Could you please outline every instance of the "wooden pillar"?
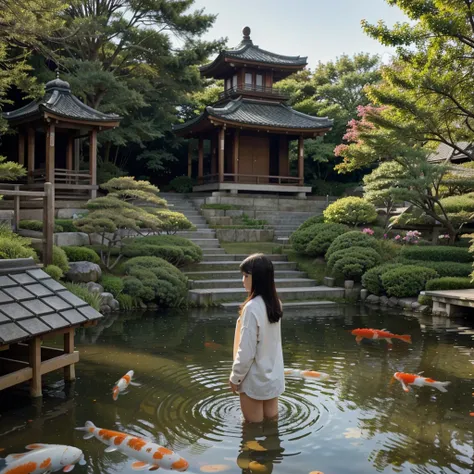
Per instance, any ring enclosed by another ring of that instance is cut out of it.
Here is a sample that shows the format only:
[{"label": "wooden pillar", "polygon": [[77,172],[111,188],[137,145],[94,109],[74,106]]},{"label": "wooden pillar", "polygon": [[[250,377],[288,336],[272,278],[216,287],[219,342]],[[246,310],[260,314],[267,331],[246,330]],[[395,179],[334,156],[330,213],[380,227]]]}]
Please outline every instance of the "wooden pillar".
[{"label": "wooden pillar", "polygon": [[[97,185],[97,129],[92,129],[89,134],[89,173],[91,177],[90,185]],[[97,189],[92,189],[90,195],[91,199],[97,198]]]},{"label": "wooden pillar", "polygon": [[35,131],[33,128],[29,128],[28,131],[28,184],[32,184],[34,180],[33,175],[35,164]]},{"label": "wooden pillar", "polygon": [[[75,330],[76,329],[72,328],[64,334],[64,354],[72,354],[74,351],[74,334]],[[70,382],[75,380],[75,365],[71,363],[71,365],[64,367],[64,378],[66,382]]]},{"label": "wooden pillar", "polygon": [[204,151],[204,145],[203,138],[199,136],[198,147],[198,180],[200,184],[202,181],[203,175],[203,171]]},{"label": "wooden pillar", "polygon": [[25,164],[25,136],[23,132],[19,130],[18,140],[19,138],[18,147],[18,162],[21,166]]},{"label": "wooden pillar", "polygon": [[[18,196],[14,196],[14,228],[15,232],[18,232],[20,227],[19,225],[20,221],[20,196],[16,195]],[[14,189],[16,191],[20,191],[20,186],[15,184]]]},{"label": "wooden pillar", "polygon": [[300,136],[298,140],[298,171],[299,185],[303,185],[304,183],[304,140],[302,136]]},{"label": "wooden pillar", "polygon": [[189,139],[188,142],[188,167],[187,174],[190,179],[192,176],[192,139]]},{"label": "wooden pillar", "polygon": [[54,229],[55,200],[54,193],[54,187],[52,183],[47,182],[44,186],[45,195],[43,209],[43,264],[46,266],[53,263],[53,251]]},{"label": "wooden pillar", "polygon": [[223,183],[224,181],[224,161],[225,139],[225,128],[223,127],[219,129],[218,136],[218,165],[219,183]]},{"label": "wooden pillar", "polygon": [[[66,170],[72,172],[73,170],[73,161],[74,141],[74,136],[71,134],[69,134],[66,152]],[[67,178],[67,183],[71,183],[72,182],[69,175]]]},{"label": "wooden pillar", "polygon": [[51,123],[47,126],[46,139],[46,179],[45,177],[46,182],[55,183],[55,125]]},{"label": "wooden pillar", "polygon": [[30,393],[31,397],[42,397],[42,388],[41,365],[41,339],[37,337],[29,341],[29,364],[32,369],[32,378],[30,382]]},{"label": "wooden pillar", "polygon": [[238,183],[238,179],[239,157],[239,148],[240,134],[240,130],[235,128],[233,144],[232,165],[232,171],[234,175],[234,181]]},{"label": "wooden pillar", "polygon": [[211,137],[211,175],[216,175],[217,173],[217,138],[215,134],[214,133]]}]

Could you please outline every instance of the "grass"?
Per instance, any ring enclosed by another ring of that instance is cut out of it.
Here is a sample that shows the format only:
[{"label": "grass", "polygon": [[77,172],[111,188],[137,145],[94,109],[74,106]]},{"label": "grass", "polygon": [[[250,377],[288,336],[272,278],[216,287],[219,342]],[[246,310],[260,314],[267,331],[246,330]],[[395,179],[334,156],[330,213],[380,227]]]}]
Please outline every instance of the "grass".
[{"label": "grass", "polygon": [[232,254],[242,254],[249,255],[255,253],[275,254],[279,254],[283,253],[283,247],[273,242],[220,242],[222,248],[224,248],[227,253]]},{"label": "grass", "polygon": [[319,284],[323,284],[323,279],[326,275],[326,264],[324,261],[317,259],[312,259],[307,256],[302,255],[295,252],[294,250],[288,249],[283,252],[288,256],[288,261],[296,262],[299,270],[305,272],[308,276],[310,278],[314,280]]}]

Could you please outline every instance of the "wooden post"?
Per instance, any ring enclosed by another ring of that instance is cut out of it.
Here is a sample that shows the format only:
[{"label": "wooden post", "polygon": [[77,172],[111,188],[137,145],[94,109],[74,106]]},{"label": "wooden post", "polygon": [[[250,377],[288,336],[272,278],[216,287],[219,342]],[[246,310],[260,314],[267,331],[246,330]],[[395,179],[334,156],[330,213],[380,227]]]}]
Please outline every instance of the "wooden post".
[{"label": "wooden post", "polygon": [[[64,334],[64,350],[65,354],[72,354],[74,351],[74,333],[75,331],[73,327],[69,331]],[[66,382],[70,382],[75,380],[75,365],[71,363],[71,365],[64,367],[64,378]]]},{"label": "wooden post", "polygon": [[25,137],[24,133],[21,131],[19,132],[18,153],[18,162],[21,166],[25,164]]},{"label": "wooden post", "polygon": [[203,169],[204,151],[204,147],[203,138],[199,136],[198,147],[198,182],[200,183],[202,182],[203,174]]},{"label": "wooden post", "polygon": [[30,384],[30,393],[31,397],[42,397],[42,388],[41,365],[41,340],[39,337],[35,337],[35,338],[29,341],[29,364],[32,369],[32,378]]},{"label": "wooden post", "polygon": [[298,171],[299,185],[303,186],[304,182],[304,140],[302,136],[300,136],[298,140]]},{"label": "wooden post", "polygon": [[239,129],[235,129],[233,145],[233,160],[232,171],[234,175],[234,181],[238,183],[238,179],[239,157],[239,149],[240,131]]},{"label": "wooden post", "polygon": [[[15,232],[18,232],[19,228],[20,216],[20,196],[14,196],[14,228]],[[15,192],[20,190],[20,186],[15,184],[14,188]]]},{"label": "wooden post", "polygon": [[[91,177],[91,185],[97,185],[97,130],[93,129],[89,135],[90,139],[89,150],[89,170]],[[93,189],[90,194],[91,199],[97,198],[97,190]]]},{"label": "wooden post", "polygon": [[[73,168],[75,172],[79,172],[80,166],[80,144],[81,146],[80,138],[76,138],[74,139],[73,148]],[[75,183],[75,184],[79,184],[79,179],[76,173]]]},{"label": "wooden post", "polygon": [[223,127],[219,129],[218,138],[218,165],[219,183],[223,183],[224,181],[224,161],[225,139],[225,131],[224,127]]},{"label": "wooden post", "polygon": [[[69,172],[73,170],[73,155],[74,141],[74,137],[71,133],[68,137],[68,140],[66,154],[66,168]],[[68,175],[66,182],[68,183],[72,183],[72,181]]]},{"label": "wooden post", "polygon": [[46,136],[46,181],[54,184],[55,180],[55,125],[51,123],[48,126]]},{"label": "wooden post", "polygon": [[33,128],[29,128],[28,131],[28,184],[32,184],[34,180],[33,173],[35,166],[35,131]]},{"label": "wooden post", "polygon": [[191,137],[188,141],[188,164],[187,175],[190,179],[192,176],[192,140]]},{"label": "wooden post", "polygon": [[211,139],[211,175],[216,175],[217,173],[217,155],[216,151],[217,147],[216,138],[217,138],[215,134],[212,134]]},{"label": "wooden post", "polygon": [[45,266],[52,264],[53,258],[54,223],[55,204],[54,199],[54,187],[52,183],[47,182],[44,186],[44,190],[45,194],[43,212],[43,262]]}]

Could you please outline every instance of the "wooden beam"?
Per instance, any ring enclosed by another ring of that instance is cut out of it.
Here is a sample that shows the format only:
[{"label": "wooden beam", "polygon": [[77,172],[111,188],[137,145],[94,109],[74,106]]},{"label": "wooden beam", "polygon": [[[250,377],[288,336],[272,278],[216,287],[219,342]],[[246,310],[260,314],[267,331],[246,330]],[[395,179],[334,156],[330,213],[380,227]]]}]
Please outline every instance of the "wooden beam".
[{"label": "wooden beam", "polygon": [[20,384],[29,380],[31,380],[32,376],[32,370],[30,367],[26,367],[11,373],[1,376],[0,377],[0,391],[15,385]]},{"label": "wooden beam", "polygon": [[[64,353],[69,355],[74,353],[74,331],[72,327],[69,332],[64,335]],[[64,378],[66,382],[70,382],[75,380],[75,368],[74,363],[64,367]]]},{"label": "wooden beam", "polygon": [[192,139],[188,139],[188,156],[187,171],[187,175],[190,179],[192,176]]},{"label": "wooden beam", "polygon": [[30,384],[30,393],[33,398],[40,397],[42,396],[42,388],[41,365],[41,339],[38,337],[33,338],[29,343],[30,348],[29,355],[29,363],[32,370],[32,376]]},{"label": "wooden beam", "polygon": [[224,162],[225,140],[225,131],[224,127],[219,128],[218,137],[218,167],[219,181],[220,183],[224,182]]},{"label": "wooden beam", "polygon": [[46,266],[52,264],[53,260],[54,223],[55,205],[54,186],[49,182],[44,184],[45,197],[43,204],[43,264]]},{"label": "wooden beam", "polygon": [[43,375],[62,368],[66,368],[69,366],[73,365],[79,361],[79,354],[77,351],[70,354],[64,354],[60,356],[50,359],[41,363],[40,371],[41,375]]},{"label": "wooden beam", "polygon": [[51,123],[47,126],[46,137],[46,177],[45,175],[46,182],[54,183],[55,154],[55,124]]},{"label": "wooden beam", "polygon": [[[19,360],[11,356],[9,357],[0,357],[0,366],[2,370],[2,371],[11,372],[23,369],[24,368],[29,366],[29,365],[27,361]],[[7,354],[8,356],[11,354]]]},{"label": "wooden beam", "polygon": [[20,130],[18,137],[19,140],[18,145],[18,162],[21,166],[25,164],[25,137],[24,133]]},{"label": "wooden beam", "polygon": [[[90,140],[89,149],[89,173],[91,176],[91,185],[97,185],[97,130],[93,129],[89,135]],[[97,191],[93,188],[90,192],[91,199],[97,198]]]},{"label": "wooden beam", "polygon": [[304,180],[304,139],[301,135],[298,140],[298,172],[299,184],[303,186]]},{"label": "wooden beam", "polygon": [[33,128],[29,128],[28,131],[28,182],[31,183],[33,182],[33,173],[35,166],[35,131]]},{"label": "wooden beam", "polygon": [[0,352],[8,350],[10,347],[10,345],[4,345],[0,346]]},{"label": "wooden beam", "polygon": [[234,133],[233,147],[232,166],[232,173],[235,175],[233,180],[237,182],[238,178],[239,158],[239,150],[240,134],[240,130],[235,128]]},{"label": "wooden beam", "polygon": [[198,179],[201,180],[203,176],[203,170],[204,150],[204,143],[203,138],[201,135],[198,140]]}]

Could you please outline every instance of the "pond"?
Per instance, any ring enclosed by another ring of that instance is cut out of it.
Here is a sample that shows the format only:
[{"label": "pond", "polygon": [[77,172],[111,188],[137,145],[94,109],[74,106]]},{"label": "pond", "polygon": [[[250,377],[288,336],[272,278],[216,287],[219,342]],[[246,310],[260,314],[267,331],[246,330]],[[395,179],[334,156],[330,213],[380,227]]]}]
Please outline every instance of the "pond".
[{"label": "pond", "polygon": [[[473,473],[474,396],[474,325],[472,321],[418,316],[342,305],[285,315],[282,323],[285,367],[318,370],[331,375],[325,380],[287,376],[287,389],[281,399],[279,422],[250,426],[243,426],[237,397],[228,391],[227,382],[231,365],[232,345],[236,314],[216,310],[191,310],[187,312],[114,314],[101,321],[97,327],[78,330],[76,340],[82,359],[75,369],[79,379],[70,387],[56,381],[57,375],[50,380],[42,400],[29,401],[26,390],[13,389],[0,394],[0,456],[24,451],[24,446],[33,442],[71,444],[85,451],[87,465],[74,468],[77,473],[132,473],[131,461],[118,452],[104,453],[105,445],[95,439],[85,440],[75,428],[90,420],[100,427],[138,434],[178,451],[190,463],[189,472],[199,473],[210,465],[218,465],[230,474],[255,472],[305,474],[316,470],[328,474],[386,472],[409,473]],[[395,371],[424,372],[424,376],[451,383],[446,394],[428,387],[415,387],[406,394],[398,381],[390,383]],[[361,327],[385,329],[397,334],[411,334],[412,344],[396,340],[390,350],[385,341],[363,341],[358,345],[350,330]],[[112,389],[113,383],[130,369],[134,370],[139,384],[113,402]]]}]

